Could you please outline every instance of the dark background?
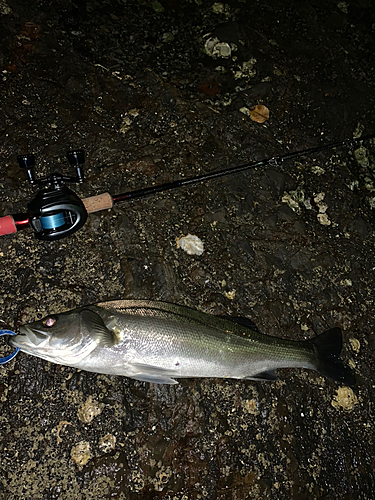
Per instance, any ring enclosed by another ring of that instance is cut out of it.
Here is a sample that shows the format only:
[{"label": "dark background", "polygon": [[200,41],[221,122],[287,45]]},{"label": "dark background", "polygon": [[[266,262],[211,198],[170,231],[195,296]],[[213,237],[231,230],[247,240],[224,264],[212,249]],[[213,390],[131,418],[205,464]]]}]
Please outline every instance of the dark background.
[{"label": "dark background", "polygon": [[[375,173],[373,144],[369,141],[360,146],[340,148],[163,195],[117,206],[113,210],[90,215],[84,228],[71,237],[53,243],[37,241],[30,229],[0,239],[0,327],[13,328],[45,315],[105,300],[127,298],[150,298],[192,306],[208,313],[250,317],[264,333],[302,341],[332,326],[342,327],[344,340],[343,358],[355,368],[359,382],[352,390],[305,370],[284,370],[275,384],[215,379],[182,380],[179,386],[157,386],[124,378],[84,373],[22,354],[0,370],[1,419],[0,436],[0,496],[7,499],[146,499],[181,500],[199,499],[346,500],[375,498],[374,453],[374,241]],[[16,154],[35,152],[39,176],[56,170],[72,174],[64,155],[69,148],[82,147],[87,151],[86,183],[73,189],[83,198],[106,191],[114,194],[374,132],[374,7],[371,1],[344,2],[330,1],[215,2],[182,0],[74,2],[1,0],[0,172],[0,215],[22,212],[35,194],[17,165]],[[202,256],[189,256],[176,246],[176,238],[189,233],[199,236],[206,247]],[[261,104],[270,108],[270,119],[261,125],[239,110]],[[209,56],[203,49],[210,38],[231,53],[228,58]],[[10,352],[5,341],[1,342],[1,355]]]}]

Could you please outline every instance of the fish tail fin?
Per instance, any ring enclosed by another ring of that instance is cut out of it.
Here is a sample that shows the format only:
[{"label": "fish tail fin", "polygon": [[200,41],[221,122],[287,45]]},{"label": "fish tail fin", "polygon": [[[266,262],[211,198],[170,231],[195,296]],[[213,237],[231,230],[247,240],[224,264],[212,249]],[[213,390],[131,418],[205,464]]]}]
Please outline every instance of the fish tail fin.
[{"label": "fish tail fin", "polygon": [[349,367],[345,366],[340,358],[340,354],[342,349],[342,337],[341,328],[335,327],[324,332],[312,339],[310,341],[314,348],[317,360],[317,364],[316,368],[318,372],[327,377],[350,386],[356,383],[354,372]]}]

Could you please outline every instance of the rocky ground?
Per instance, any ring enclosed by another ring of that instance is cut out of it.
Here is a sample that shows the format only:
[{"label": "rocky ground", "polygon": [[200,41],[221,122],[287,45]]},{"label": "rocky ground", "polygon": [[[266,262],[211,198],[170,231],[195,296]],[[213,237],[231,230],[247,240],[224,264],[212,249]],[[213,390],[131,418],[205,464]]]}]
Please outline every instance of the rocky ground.
[{"label": "rocky ground", "polygon": [[[279,381],[268,383],[213,379],[182,380],[179,386],[159,386],[123,378],[92,374],[52,364],[22,353],[0,369],[1,416],[0,441],[1,456],[0,493],[7,500],[25,499],[234,500],[257,499],[288,500],[375,499],[374,448],[374,234],[375,185],[374,142],[367,141],[352,147],[338,148],[142,200],[116,205],[113,210],[91,214],[84,228],[68,238],[53,242],[38,241],[30,229],[0,239],[0,326],[11,329],[45,315],[109,299],[142,298],[185,304],[213,314],[247,316],[265,333],[296,340],[310,338],[332,326],[342,327],[344,340],[343,358],[355,368],[359,382],[352,389],[305,370],[283,370]],[[375,132],[374,108],[375,12],[372,2],[304,1],[241,2],[113,0],[95,1],[1,0],[0,175],[0,215],[21,213],[36,194],[17,165],[17,154],[34,152],[39,176],[56,170],[72,174],[64,155],[70,148],[85,148],[87,155],[85,184],[73,188],[81,198],[107,191],[115,194]],[[176,245],[176,239],[190,232],[204,242],[203,255],[189,255]],[[271,115],[264,123],[253,121],[246,110],[264,104]],[[1,355],[11,352],[5,341],[1,342]]]}]

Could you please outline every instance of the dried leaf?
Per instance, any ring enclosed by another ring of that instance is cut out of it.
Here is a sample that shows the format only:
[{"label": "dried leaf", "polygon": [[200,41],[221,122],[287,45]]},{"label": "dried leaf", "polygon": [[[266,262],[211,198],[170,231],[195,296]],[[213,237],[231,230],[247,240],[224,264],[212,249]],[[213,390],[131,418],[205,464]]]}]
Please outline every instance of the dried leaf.
[{"label": "dried leaf", "polygon": [[269,117],[269,110],[266,106],[262,105],[256,105],[256,106],[250,109],[249,111],[249,115],[251,119],[252,120],[259,123],[264,123]]},{"label": "dried leaf", "polygon": [[198,88],[201,92],[207,95],[212,96],[216,95],[218,92],[219,87],[219,83],[217,81],[213,81],[213,82],[202,83]]}]

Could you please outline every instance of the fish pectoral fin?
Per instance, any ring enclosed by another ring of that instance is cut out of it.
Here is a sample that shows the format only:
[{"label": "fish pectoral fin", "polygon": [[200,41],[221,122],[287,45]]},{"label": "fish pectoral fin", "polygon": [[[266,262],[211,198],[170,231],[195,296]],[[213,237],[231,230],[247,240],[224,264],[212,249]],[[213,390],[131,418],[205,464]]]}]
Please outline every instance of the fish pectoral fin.
[{"label": "fish pectoral fin", "polygon": [[98,346],[103,347],[111,347],[115,344],[113,333],[107,328],[102,319],[98,314],[88,309],[85,309],[80,312],[81,322],[81,327],[84,331],[85,328],[90,335],[94,339]]},{"label": "fish pectoral fin", "polygon": [[175,376],[177,374],[177,370],[170,370],[162,368],[153,365],[138,363],[131,363],[132,369],[136,372],[132,375],[130,377],[137,380],[160,384],[178,384],[178,382],[171,377]]},{"label": "fish pectoral fin", "polygon": [[278,377],[274,370],[271,370],[267,371],[261,372],[252,376],[242,378],[245,380],[267,381],[274,381],[278,379]]}]

